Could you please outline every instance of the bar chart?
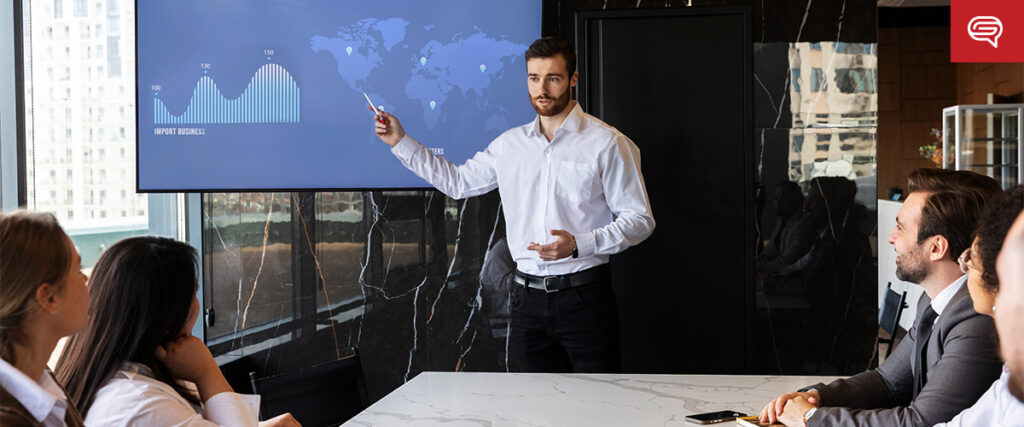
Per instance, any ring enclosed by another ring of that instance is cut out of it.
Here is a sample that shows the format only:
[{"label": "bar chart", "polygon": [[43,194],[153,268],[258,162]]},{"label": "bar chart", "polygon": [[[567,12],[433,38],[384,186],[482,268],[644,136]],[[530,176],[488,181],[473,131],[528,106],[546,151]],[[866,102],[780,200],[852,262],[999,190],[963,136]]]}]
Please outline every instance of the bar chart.
[{"label": "bar chart", "polygon": [[173,114],[159,97],[154,96],[154,124],[241,124],[264,123],[298,123],[300,119],[300,90],[296,81],[286,69],[277,64],[269,63],[259,68],[238,98],[229,99],[221,92],[212,78],[205,75],[198,80],[191,98],[184,111],[179,114]]}]

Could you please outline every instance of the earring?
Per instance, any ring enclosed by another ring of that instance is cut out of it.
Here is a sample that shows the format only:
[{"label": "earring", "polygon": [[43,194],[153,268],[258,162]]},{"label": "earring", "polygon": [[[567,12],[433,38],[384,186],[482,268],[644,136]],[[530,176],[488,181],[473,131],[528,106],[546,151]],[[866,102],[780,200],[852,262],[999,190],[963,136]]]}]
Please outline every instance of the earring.
[{"label": "earring", "polygon": [[54,311],[50,311],[50,313],[53,317],[54,316],[57,314],[57,310],[52,310]]}]

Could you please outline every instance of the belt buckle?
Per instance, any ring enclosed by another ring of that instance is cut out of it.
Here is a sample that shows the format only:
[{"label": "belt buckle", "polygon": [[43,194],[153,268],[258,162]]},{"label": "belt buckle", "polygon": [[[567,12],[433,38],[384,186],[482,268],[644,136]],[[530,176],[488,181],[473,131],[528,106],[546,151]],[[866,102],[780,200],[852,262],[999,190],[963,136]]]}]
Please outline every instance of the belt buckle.
[{"label": "belt buckle", "polygon": [[550,293],[557,292],[558,288],[553,290],[549,288],[549,282],[553,282],[556,279],[558,279],[558,276],[544,276],[543,279],[544,289],[546,293]]}]

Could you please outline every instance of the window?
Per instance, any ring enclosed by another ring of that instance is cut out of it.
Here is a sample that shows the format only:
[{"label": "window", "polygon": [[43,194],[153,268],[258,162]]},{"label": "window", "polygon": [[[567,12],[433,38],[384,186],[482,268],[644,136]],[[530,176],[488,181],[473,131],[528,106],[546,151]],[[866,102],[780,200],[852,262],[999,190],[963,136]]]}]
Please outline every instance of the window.
[{"label": "window", "polygon": [[[53,0],[52,7],[25,7],[23,31],[24,47],[24,67],[38,71],[25,74],[25,104],[21,119],[26,127],[28,208],[53,212],[83,255],[83,266],[90,267],[99,256],[101,249],[126,236],[147,233],[149,228],[148,196],[135,194],[135,174],[117,172],[134,170],[134,117],[119,112],[132,111],[135,101],[134,91],[127,90],[135,85],[133,73],[121,73],[121,63],[134,61],[134,50],[121,51],[117,46],[123,41],[127,47],[134,45],[134,32],[121,34],[119,30],[121,16],[132,16],[135,2],[131,0]],[[103,91],[107,85],[117,85],[121,91]],[[110,142],[111,131],[120,138]],[[115,201],[117,206],[102,206]],[[32,112],[41,112],[33,120]]]},{"label": "window", "polygon": [[[120,51],[118,43],[119,43],[120,37],[107,37],[107,58],[109,74],[109,77],[121,77],[121,60],[119,51]],[[123,94],[123,85],[120,90]]]},{"label": "window", "polygon": [[875,78],[877,70],[868,70],[861,68],[844,68],[836,70],[836,75],[835,79],[837,87],[842,93],[875,93],[877,89],[876,79]]},{"label": "window", "polygon": [[810,88],[811,92],[818,92],[824,90],[824,86],[825,82],[823,74],[823,70],[820,68],[811,68],[810,84]]}]

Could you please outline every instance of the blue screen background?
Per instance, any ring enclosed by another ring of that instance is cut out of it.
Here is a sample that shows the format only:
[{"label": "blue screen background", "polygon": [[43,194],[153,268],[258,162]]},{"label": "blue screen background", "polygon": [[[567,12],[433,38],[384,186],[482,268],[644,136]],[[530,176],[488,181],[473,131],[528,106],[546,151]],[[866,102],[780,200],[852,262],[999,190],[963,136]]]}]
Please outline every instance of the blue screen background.
[{"label": "blue screen background", "polygon": [[[536,115],[528,102],[524,51],[541,33],[541,0],[494,2],[474,0],[383,1],[267,0],[156,0],[137,3],[138,184],[141,191],[352,189],[430,187],[427,183],[404,168],[373,132],[372,115],[361,92],[398,117],[410,135],[459,165],[509,128],[529,122]],[[203,114],[183,115],[189,107]]]}]

